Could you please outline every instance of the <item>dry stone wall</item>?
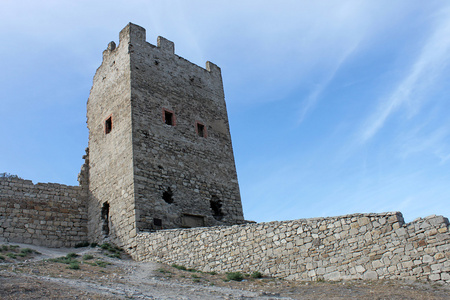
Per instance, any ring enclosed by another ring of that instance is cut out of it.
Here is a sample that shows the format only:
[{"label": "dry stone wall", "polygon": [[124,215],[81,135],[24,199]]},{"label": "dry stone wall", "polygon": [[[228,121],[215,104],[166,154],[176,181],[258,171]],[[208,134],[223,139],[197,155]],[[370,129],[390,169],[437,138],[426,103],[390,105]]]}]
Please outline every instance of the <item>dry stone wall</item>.
[{"label": "dry stone wall", "polygon": [[137,235],[134,245],[136,251],[132,254],[136,260],[151,261],[158,261],[170,264],[174,263],[206,271],[226,272],[235,271],[249,272],[260,271],[267,275],[294,280],[385,279],[410,279],[429,280],[442,283],[450,283],[450,237],[448,220],[441,216],[432,216],[404,224],[401,213],[386,213],[384,214],[361,214],[336,217],[310,219],[219,227],[167,230]]},{"label": "dry stone wall", "polygon": [[51,247],[69,247],[88,240],[87,233],[87,207],[80,187],[49,183],[40,183],[34,184],[29,180],[10,178],[0,178],[0,237],[9,242],[26,243]]}]

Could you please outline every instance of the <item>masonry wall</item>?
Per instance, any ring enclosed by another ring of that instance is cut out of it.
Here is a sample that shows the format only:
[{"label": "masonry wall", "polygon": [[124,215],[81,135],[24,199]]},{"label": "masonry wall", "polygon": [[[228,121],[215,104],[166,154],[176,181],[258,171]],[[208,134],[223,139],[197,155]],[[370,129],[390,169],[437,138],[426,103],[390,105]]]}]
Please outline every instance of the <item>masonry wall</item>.
[{"label": "masonry wall", "polygon": [[[92,241],[100,242],[106,238],[122,247],[132,238],[136,231],[134,190],[132,137],[130,74],[130,61],[129,52],[132,48],[133,41],[130,37],[130,27],[126,26],[120,33],[120,41],[118,47],[112,41],[103,53],[103,62],[96,72],[87,105],[87,123],[89,131],[89,172],[88,176],[89,194],[89,236]],[[107,134],[105,121],[111,117],[111,131]],[[109,206],[108,212],[104,210]]]},{"label": "masonry wall", "polygon": [[40,183],[34,184],[29,180],[6,178],[0,178],[0,237],[8,242],[26,243],[51,247],[72,247],[78,243],[87,241],[87,206],[80,187],[49,183]]},{"label": "masonry wall", "polygon": [[[149,230],[196,226],[233,225],[244,221],[231,140],[220,68],[208,61],[205,69],[192,63],[174,53],[174,43],[162,37],[158,37],[157,47],[145,41],[145,29],[133,24],[128,24],[133,41],[130,53],[131,71],[131,96],[133,127],[133,153],[136,200],[136,220],[139,230]],[[165,110],[173,114],[173,124],[169,125],[165,123]],[[197,124],[204,125],[203,135],[199,136]],[[163,197],[164,193],[172,195],[168,202]]]},{"label": "masonry wall", "polygon": [[313,280],[322,279],[329,280],[352,279],[416,279],[450,283],[450,237],[448,220],[440,216],[431,216],[404,225],[401,213],[388,213],[384,214],[360,214],[337,217],[306,219],[291,221],[263,223],[224,227],[166,230],[153,233],[140,233],[133,244],[136,250],[133,255],[136,260],[149,261],[153,260],[170,264],[174,263],[206,271],[226,272],[235,271],[249,272],[260,271],[267,275],[294,280]]}]

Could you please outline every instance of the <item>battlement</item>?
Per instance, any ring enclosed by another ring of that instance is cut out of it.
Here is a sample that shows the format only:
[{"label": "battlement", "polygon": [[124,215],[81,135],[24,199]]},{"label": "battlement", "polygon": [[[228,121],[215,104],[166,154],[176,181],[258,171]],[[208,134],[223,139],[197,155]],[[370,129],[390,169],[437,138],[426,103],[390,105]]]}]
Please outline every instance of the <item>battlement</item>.
[{"label": "battlement", "polygon": [[[173,42],[161,36],[157,36],[157,44],[156,46],[146,41],[146,29],[138,25],[134,24],[130,22],[120,31],[119,38],[119,48],[121,44],[122,45],[133,46],[130,48],[144,46],[158,49],[162,53],[174,55],[179,59],[185,59],[175,54],[175,46]],[[221,72],[220,67],[210,61],[206,61],[205,68],[203,68],[187,60],[186,61],[198,67],[211,73],[220,74]],[[111,41],[108,45],[107,49],[103,53],[104,56],[109,54],[117,49],[115,42]],[[133,51],[131,48],[129,51]]]}]

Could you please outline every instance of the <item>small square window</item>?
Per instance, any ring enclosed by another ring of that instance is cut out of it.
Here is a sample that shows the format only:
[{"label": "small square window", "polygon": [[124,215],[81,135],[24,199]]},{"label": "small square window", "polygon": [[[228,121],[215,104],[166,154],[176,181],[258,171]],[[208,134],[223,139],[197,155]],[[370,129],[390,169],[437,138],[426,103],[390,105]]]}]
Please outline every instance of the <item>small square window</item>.
[{"label": "small square window", "polygon": [[207,134],[206,135],[206,130],[205,125],[199,122],[196,122],[196,132],[199,137],[202,137],[206,138]]},{"label": "small square window", "polygon": [[163,117],[164,123],[171,126],[175,126],[175,117],[173,112],[166,109],[163,109]]},{"label": "small square window", "polygon": [[109,134],[112,130],[112,116],[108,117],[105,121],[105,134]]}]

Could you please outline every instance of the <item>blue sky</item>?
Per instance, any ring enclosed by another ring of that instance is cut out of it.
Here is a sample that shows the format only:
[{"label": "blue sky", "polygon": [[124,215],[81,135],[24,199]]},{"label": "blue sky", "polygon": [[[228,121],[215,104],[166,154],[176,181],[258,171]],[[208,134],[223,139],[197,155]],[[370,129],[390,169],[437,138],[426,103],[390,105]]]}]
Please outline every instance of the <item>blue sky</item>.
[{"label": "blue sky", "polygon": [[332,216],[354,213],[401,211],[407,221],[433,214],[450,217],[450,4],[446,1],[268,1],[32,1],[2,0],[0,12],[0,85],[1,97],[0,120],[0,172],[9,172],[37,182],[54,182],[75,185],[88,137],[85,114],[85,107],[95,71],[101,62],[102,52],[110,41],[118,42],[119,32],[129,21],[147,28],[147,41],[155,45],[158,34],[174,41],[177,54],[201,66],[208,60],[221,66],[245,217],[250,220],[263,221]]}]

